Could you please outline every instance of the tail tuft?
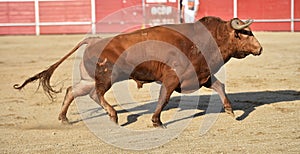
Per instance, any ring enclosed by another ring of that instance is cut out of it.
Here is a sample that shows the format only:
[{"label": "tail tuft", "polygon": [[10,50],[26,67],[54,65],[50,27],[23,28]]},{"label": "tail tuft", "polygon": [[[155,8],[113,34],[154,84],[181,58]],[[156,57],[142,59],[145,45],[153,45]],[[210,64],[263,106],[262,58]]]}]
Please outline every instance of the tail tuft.
[{"label": "tail tuft", "polygon": [[[27,84],[37,80],[39,80],[39,85],[37,89],[42,85],[44,91],[49,98],[53,101],[55,97],[54,98],[55,94],[56,94],[61,92],[61,88],[60,90],[56,90],[52,88],[54,87],[50,85],[50,79],[52,75],[58,66],[71,55],[82,45],[85,44],[87,44],[92,40],[96,38],[87,38],[80,42],[67,54],[63,57],[57,62],[52,65],[47,69],[31,77],[24,81],[24,83],[20,85],[21,84],[17,84],[13,85],[13,88],[16,89],[20,90],[26,86]],[[98,37],[97,39],[99,39]]]},{"label": "tail tuft", "polygon": [[42,84],[43,89],[48,96],[53,101],[55,97],[54,97],[56,93],[60,93],[61,92],[61,88],[60,90],[55,90],[54,91],[53,86],[50,85],[50,79],[54,71],[58,66],[59,64],[56,63],[47,69],[37,74],[32,77],[31,77],[24,81],[24,83],[20,85],[21,84],[17,84],[13,85],[13,88],[20,90],[25,87],[28,83],[35,82],[33,81],[39,80],[39,85],[38,89]]}]

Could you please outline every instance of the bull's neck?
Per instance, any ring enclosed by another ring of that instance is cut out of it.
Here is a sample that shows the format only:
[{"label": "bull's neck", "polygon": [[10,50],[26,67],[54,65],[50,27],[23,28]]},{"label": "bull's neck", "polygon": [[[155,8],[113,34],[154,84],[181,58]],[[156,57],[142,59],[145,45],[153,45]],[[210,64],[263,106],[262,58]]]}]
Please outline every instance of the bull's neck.
[{"label": "bull's neck", "polygon": [[222,49],[220,48],[221,53],[223,58],[224,64],[228,62],[231,58],[232,56],[231,55],[231,51],[228,49]]},{"label": "bull's neck", "polygon": [[222,63],[224,64],[230,60],[232,56],[232,53],[233,49],[232,49],[234,46],[230,40],[231,39],[230,36],[229,31],[230,33],[230,26],[227,22],[226,24],[222,23],[223,24],[218,24],[214,26],[206,26],[207,29],[210,33],[217,45],[223,59],[223,61]]},{"label": "bull's neck", "polygon": [[193,37],[189,37],[198,47],[200,50],[209,66],[212,73],[216,73],[224,64],[230,60],[231,56],[231,47],[229,43],[230,38],[229,34],[223,33],[228,30],[227,29],[226,25],[208,26],[197,21],[194,25],[194,29],[193,34],[189,35]]},{"label": "bull's neck", "polygon": [[[216,40],[216,49],[215,49],[211,51],[210,50],[210,54],[205,56],[206,60],[209,60],[210,69],[215,73],[226,63],[231,59],[232,55],[232,51],[231,46],[227,43],[223,44],[218,42],[218,40]],[[225,40],[227,39],[225,38],[224,38]],[[209,57],[208,59],[206,58]],[[204,53],[205,55],[205,52]]]}]

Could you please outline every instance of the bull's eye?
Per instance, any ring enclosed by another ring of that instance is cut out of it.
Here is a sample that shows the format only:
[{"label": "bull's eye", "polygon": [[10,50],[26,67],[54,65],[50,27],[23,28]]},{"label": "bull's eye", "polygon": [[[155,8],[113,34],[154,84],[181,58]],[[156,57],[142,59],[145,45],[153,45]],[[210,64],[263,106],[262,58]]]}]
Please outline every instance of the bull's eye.
[{"label": "bull's eye", "polygon": [[248,38],[250,36],[254,36],[252,32],[253,31],[250,31],[242,29],[243,30],[236,30],[235,33],[235,38],[241,39],[241,35],[244,36],[242,38]]},{"label": "bull's eye", "polygon": [[253,35],[252,31],[245,30],[241,29],[243,30],[238,30],[238,33],[249,36],[253,36]]}]

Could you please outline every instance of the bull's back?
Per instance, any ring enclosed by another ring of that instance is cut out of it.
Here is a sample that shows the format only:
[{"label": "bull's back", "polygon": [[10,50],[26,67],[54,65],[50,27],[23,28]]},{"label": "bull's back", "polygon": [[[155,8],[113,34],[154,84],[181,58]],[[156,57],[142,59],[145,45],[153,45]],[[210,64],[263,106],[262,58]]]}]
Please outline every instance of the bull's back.
[{"label": "bull's back", "polygon": [[[170,28],[169,28],[162,26],[156,26],[158,27],[153,27],[145,29],[135,31],[131,33],[124,34],[118,35],[112,38],[104,49],[99,59],[103,59],[108,58],[108,60],[114,63],[115,63],[120,56],[125,52],[138,50],[142,51],[145,50],[149,51],[153,45],[153,44],[150,43],[157,42],[156,46],[157,44],[158,46],[159,42],[162,44],[167,44],[171,45],[175,47],[186,55],[188,54],[186,49],[194,44],[187,38],[182,34]],[[135,49],[134,46],[140,45],[138,44],[143,44],[142,48],[138,49]],[[157,53],[161,52],[165,52],[163,47],[161,50],[154,51]]]}]

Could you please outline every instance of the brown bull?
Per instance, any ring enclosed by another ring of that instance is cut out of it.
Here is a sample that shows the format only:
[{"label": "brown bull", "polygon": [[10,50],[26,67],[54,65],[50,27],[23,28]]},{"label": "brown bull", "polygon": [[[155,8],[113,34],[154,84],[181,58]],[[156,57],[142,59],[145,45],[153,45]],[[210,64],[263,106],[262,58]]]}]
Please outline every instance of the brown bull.
[{"label": "brown bull", "polygon": [[113,83],[128,79],[134,79],[137,83],[140,89],[144,83],[155,82],[160,82],[162,85],[156,109],[152,117],[153,127],[163,126],[160,117],[161,112],[168,102],[173,91],[184,93],[188,93],[197,90],[203,86],[213,89],[219,94],[226,112],[234,116],[231,105],[226,95],[224,85],[213,75],[231,58],[243,58],[250,54],[256,55],[260,55],[262,51],[262,47],[252,33],[249,27],[253,20],[244,22],[238,19],[233,19],[229,21],[224,21],[219,18],[213,17],[205,17],[194,23],[157,26],[136,31],[131,33],[118,35],[114,37],[105,39],[97,38],[88,38],[79,43],[74,49],[59,61],[40,73],[26,80],[21,86],[15,85],[15,89],[22,89],[26,84],[35,80],[39,79],[45,91],[50,95],[57,92],[50,86],[50,78],[56,68],[82,45],[87,44],[82,61],[80,65],[81,77],[81,81],[77,84],[68,88],[59,117],[63,122],[67,122],[66,114],[69,106],[75,97],[90,94],[91,98],[101,105],[108,113],[112,121],[117,122],[118,119],[116,110],[105,100],[104,95],[111,87]]}]

